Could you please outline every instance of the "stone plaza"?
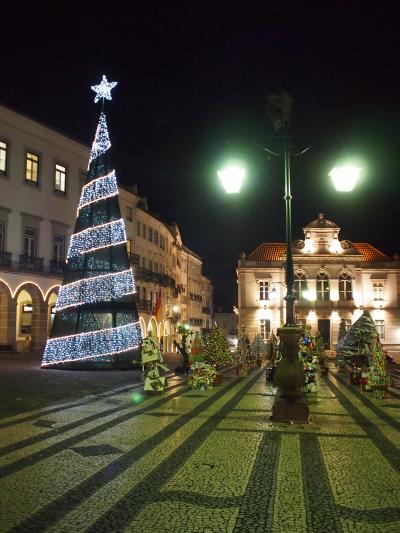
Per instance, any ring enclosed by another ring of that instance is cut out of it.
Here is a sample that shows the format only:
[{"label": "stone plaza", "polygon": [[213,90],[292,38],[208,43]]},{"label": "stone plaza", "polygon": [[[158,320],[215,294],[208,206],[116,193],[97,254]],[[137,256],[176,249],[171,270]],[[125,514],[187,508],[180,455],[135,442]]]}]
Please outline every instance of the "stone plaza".
[{"label": "stone plaza", "polygon": [[[306,425],[272,423],[270,417],[276,389],[266,381],[264,369],[255,370],[243,378],[228,370],[221,385],[205,391],[188,391],[180,377],[171,375],[167,392],[145,397],[140,384],[119,383],[114,389],[109,381],[104,389],[33,409],[16,411],[0,419],[0,531],[25,532],[232,532],[400,532],[400,404],[395,389],[381,401],[349,384],[348,374],[338,372],[332,364],[327,378],[318,377],[318,393],[307,394],[312,422]],[[46,371],[49,376],[59,375],[61,371]],[[135,373],[122,373],[124,381]]]}]

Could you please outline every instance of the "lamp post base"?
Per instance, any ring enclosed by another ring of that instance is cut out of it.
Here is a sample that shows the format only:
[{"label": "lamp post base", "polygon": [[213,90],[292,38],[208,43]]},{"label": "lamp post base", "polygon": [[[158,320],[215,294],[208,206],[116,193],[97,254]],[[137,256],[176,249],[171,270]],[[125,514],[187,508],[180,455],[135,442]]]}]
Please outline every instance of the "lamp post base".
[{"label": "lamp post base", "polygon": [[275,383],[278,388],[278,395],[273,406],[271,419],[275,422],[282,422],[309,423],[309,409],[302,388],[305,381],[304,368],[298,357],[300,333],[303,329],[293,326],[285,326],[278,329],[282,350],[282,358],[277,367],[275,377]]}]

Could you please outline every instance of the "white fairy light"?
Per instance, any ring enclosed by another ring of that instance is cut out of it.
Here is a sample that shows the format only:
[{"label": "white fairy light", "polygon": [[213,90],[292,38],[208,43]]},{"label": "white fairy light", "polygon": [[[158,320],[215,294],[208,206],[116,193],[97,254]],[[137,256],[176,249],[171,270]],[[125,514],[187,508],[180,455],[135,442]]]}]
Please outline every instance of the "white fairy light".
[{"label": "white fairy light", "polygon": [[111,90],[115,87],[117,86],[118,82],[108,82],[108,81],[105,75],[103,75],[101,83],[98,85],[91,86],[91,88],[96,94],[95,98],[94,103],[96,103],[101,99],[112,100],[111,94]]},{"label": "white fairy light", "polygon": [[99,249],[117,245],[127,241],[125,229],[124,221],[121,217],[121,219],[96,226],[88,228],[72,235],[68,252],[67,259],[72,257],[91,252]]},{"label": "white fairy light", "polygon": [[97,201],[105,199],[113,196],[118,195],[118,189],[115,171],[113,170],[108,174],[95,179],[83,186],[78,207],[78,215],[80,209]]},{"label": "white fairy light", "polygon": [[100,115],[99,121],[96,132],[95,138],[93,142],[91,152],[90,152],[88,168],[89,168],[91,161],[103,154],[111,147],[111,143],[109,135],[107,126],[106,117],[103,111]]},{"label": "white fairy light", "polygon": [[109,301],[131,294],[135,293],[135,286],[132,271],[129,269],[124,271],[111,273],[83,279],[64,285],[60,289],[55,309],[58,312],[69,307],[78,306],[88,303],[93,303],[103,301]]},{"label": "white fairy light", "polygon": [[[103,358],[112,355],[136,349],[138,348],[142,340],[140,323],[137,321],[123,326],[61,337],[54,338],[50,338],[47,342],[42,363],[42,367],[68,362],[79,361],[86,359],[97,358]],[[67,353],[69,359],[64,359]]]}]

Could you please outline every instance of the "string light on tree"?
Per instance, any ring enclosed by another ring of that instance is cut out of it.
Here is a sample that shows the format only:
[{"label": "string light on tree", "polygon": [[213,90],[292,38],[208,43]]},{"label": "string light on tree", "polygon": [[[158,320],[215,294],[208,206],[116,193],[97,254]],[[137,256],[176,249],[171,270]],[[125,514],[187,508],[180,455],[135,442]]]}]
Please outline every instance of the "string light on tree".
[{"label": "string light on tree", "polygon": [[100,357],[105,357],[132,350],[137,349],[140,344],[142,339],[141,328],[139,322],[132,323],[114,328],[103,329],[96,331],[49,339],[47,343],[44,359],[42,363],[42,367],[51,366],[60,363],[72,362],[78,360],[88,359]]},{"label": "string light on tree", "polygon": [[74,234],[71,237],[70,245],[67,257],[69,259],[77,255],[92,252],[104,248],[117,245],[126,242],[126,235],[124,221],[124,219],[118,220],[93,227]]},{"label": "string light on tree", "polygon": [[131,271],[130,269],[125,271],[106,274],[79,280],[63,286],[60,289],[55,309],[57,311],[70,307],[82,305],[86,303],[93,303],[103,301],[109,301],[131,294],[135,294],[135,285]]},{"label": "string light on tree", "polygon": [[111,146],[105,114],[102,112],[100,116],[99,121],[96,132],[95,139],[93,143],[89,159],[89,167],[91,162],[107,152]]},{"label": "string light on tree", "polygon": [[114,170],[107,175],[95,179],[85,185],[82,189],[78,210],[79,210],[94,202],[102,200],[118,194],[118,189],[115,172]]}]

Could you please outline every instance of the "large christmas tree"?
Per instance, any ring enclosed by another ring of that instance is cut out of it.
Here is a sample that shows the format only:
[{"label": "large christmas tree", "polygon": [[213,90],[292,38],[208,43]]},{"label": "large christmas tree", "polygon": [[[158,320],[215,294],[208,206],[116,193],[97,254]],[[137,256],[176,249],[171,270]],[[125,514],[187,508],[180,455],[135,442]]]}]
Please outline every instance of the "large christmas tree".
[{"label": "large christmas tree", "polygon": [[137,311],[134,280],[127,253],[125,225],[120,212],[116,175],[111,162],[111,146],[104,109],[104,99],[111,100],[111,91],[117,82],[109,83],[104,75],[101,84],[92,87],[96,94],[95,103],[102,101],[102,109],[90,155],[86,182],[82,189],[77,214],[75,229],[70,241],[62,285],[59,292],[51,334],[45,348],[42,364],[44,368],[80,369],[95,368],[129,368],[133,359],[137,358],[142,337]]}]

